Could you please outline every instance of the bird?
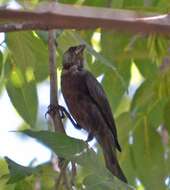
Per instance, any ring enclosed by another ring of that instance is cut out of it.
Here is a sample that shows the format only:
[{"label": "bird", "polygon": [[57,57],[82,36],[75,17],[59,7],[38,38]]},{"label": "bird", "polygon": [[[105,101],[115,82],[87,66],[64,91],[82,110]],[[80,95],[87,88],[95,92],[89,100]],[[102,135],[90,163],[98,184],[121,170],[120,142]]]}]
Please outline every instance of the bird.
[{"label": "bird", "polygon": [[81,128],[88,132],[88,136],[87,141],[91,141],[94,137],[102,148],[106,166],[110,172],[124,182],[127,183],[127,179],[124,174],[121,168],[117,159],[116,153],[116,149],[120,151],[122,150],[119,144],[118,139],[116,127],[112,112],[105,92],[102,86],[93,75],[92,73],[84,68],[84,62],[85,64],[84,55],[84,51],[86,46],[83,44],[71,47],[63,54],[63,60],[61,78],[61,90],[65,101],[70,113],[79,126],[78,128]]}]

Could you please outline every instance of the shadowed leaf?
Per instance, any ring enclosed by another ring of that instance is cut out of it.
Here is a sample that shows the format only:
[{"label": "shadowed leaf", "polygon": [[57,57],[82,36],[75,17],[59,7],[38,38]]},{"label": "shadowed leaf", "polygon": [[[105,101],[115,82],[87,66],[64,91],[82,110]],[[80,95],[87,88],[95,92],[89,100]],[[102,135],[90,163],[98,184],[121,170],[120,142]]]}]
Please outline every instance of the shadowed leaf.
[{"label": "shadowed leaf", "polygon": [[24,130],[26,131],[22,131],[22,133],[34,138],[46,145],[55,152],[58,156],[63,157],[69,160],[73,158],[76,154],[80,154],[83,150],[87,148],[86,144],[81,140],[79,140],[69,137],[62,133],[56,132],[40,131],[36,132],[28,130]]},{"label": "shadowed leaf", "polygon": [[25,177],[29,176],[33,174],[35,170],[33,168],[29,167],[25,167],[18,164],[7,157],[5,157],[6,162],[7,162],[10,174],[10,177],[7,183],[9,184],[14,183],[25,178]]}]

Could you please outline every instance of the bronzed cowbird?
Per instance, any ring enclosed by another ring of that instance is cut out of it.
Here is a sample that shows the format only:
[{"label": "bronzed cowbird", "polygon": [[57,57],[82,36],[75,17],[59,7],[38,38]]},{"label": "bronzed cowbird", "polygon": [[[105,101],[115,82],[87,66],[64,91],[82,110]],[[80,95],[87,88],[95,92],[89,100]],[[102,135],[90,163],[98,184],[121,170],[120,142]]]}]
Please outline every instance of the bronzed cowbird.
[{"label": "bronzed cowbird", "polygon": [[61,80],[61,89],[66,103],[71,114],[80,127],[86,130],[89,133],[88,140],[91,140],[94,136],[102,148],[105,160],[106,167],[110,170],[112,174],[116,176],[123,181],[128,182],[120,167],[117,158],[116,153],[116,149],[121,150],[118,140],[116,127],[110,106],[105,93],[102,86],[90,72],[84,69],[84,60],[83,53],[86,45],[80,45],[78,46],[71,47],[63,54],[63,66]]}]

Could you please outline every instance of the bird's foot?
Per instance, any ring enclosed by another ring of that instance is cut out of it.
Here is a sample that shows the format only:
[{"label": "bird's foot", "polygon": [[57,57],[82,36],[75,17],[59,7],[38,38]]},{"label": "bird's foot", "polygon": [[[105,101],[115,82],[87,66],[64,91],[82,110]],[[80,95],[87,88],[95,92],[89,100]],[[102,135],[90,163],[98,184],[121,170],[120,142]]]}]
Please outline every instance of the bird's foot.
[{"label": "bird's foot", "polygon": [[70,114],[64,107],[59,105],[59,109],[63,114],[63,115],[68,117],[68,118],[76,129],[81,129],[81,126],[73,120],[73,119]]},{"label": "bird's foot", "polygon": [[55,115],[58,110],[60,115],[60,116],[62,119],[65,118],[64,112],[65,108],[62,106],[58,105],[58,106],[50,104],[48,107],[48,109],[46,113],[45,114],[45,119],[47,115]]},{"label": "bird's foot", "polygon": [[66,117],[64,116],[67,116],[73,125],[76,129],[81,129],[81,126],[73,120],[71,116],[67,110],[65,109],[66,108],[60,105],[57,106],[53,105],[50,104],[48,107],[48,109],[46,113],[45,114],[45,119],[48,114],[51,115],[55,115],[58,110],[60,115],[60,116],[62,119]]},{"label": "bird's foot", "polygon": [[93,141],[94,136],[92,132],[91,131],[88,135],[87,140],[85,142],[87,143],[91,141],[92,139]]}]

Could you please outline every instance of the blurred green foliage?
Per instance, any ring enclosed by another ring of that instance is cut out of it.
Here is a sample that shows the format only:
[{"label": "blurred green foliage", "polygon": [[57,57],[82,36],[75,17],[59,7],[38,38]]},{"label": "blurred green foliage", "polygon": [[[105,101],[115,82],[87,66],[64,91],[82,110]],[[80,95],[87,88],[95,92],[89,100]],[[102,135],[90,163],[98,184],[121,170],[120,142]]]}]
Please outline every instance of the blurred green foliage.
[{"label": "blurred green foliage", "polygon": [[[85,43],[87,48],[85,54],[86,66],[96,77],[103,75],[102,85],[106,91],[113,113],[117,116],[116,120],[120,144],[122,145],[122,153],[118,155],[122,167],[128,179],[129,183],[137,189],[156,190],[161,190],[170,189],[165,183],[166,179],[170,176],[170,145],[169,141],[170,123],[170,69],[169,36],[163,36],[156,34],[145,35],[143,34],[133,34],[125,32],[107,31],[98,29],[89,31],[61,30],[57,30],[57,58],[58,70],[61,71],[62,59],[62,55],[69,46]],[[19,114],[30,128],[34,128],[37,118],[38,103],[37,92],[37,85],[48,78],[48,61],[47,32],[35,31],[33,32],[17,32],[5,34],[5,42],[6,46],[4,50],[0,52],[0,87],[6,87],[8,95],[13,105]],[[39,140],[49,147],[60,156],[71,159],[78,164],[75,182],[76,189],[98,190],[107,189],[111,190],[120,189],[132,189],[111,176],[104,166],[102,154],[99,147],[97,153],[90,149],[90,151],[82,141],[69,138],[60,134],[52,134],[49,132],[35,132],[27,131],[26,134]],[[0,159],[0,190],[8,190],[35,189],[35,183],[41,184],[41,189],[48,190],[54,188],[55,180],[59,173],[53,170],[52,166],[48,163],[35,168],[23,167],[6,158],[6,162]],[[75,0],[60,0],[61,3],[80,4],[99,7],[108,7],[124,9],[133,9],[139,11],[153,11],[168,13],[170,6],[169,0]],[[41,2],[40,0],[16,0],[16,2],[27,5],[35,5]],[[142,77],[142,80],[138,80],[137,75],[131,68],[135,65]],[[0,0],[1,5],[10,1]],[[71,176],[70,168],[68,168],[68,176]],[[81,152],[86,149],[82,154],[76,154]],[[10,181],[13,184],[5,184]],[[94,35],[99,35],[95,39]],[[136,182],[140,180],[140,185]]]}]

